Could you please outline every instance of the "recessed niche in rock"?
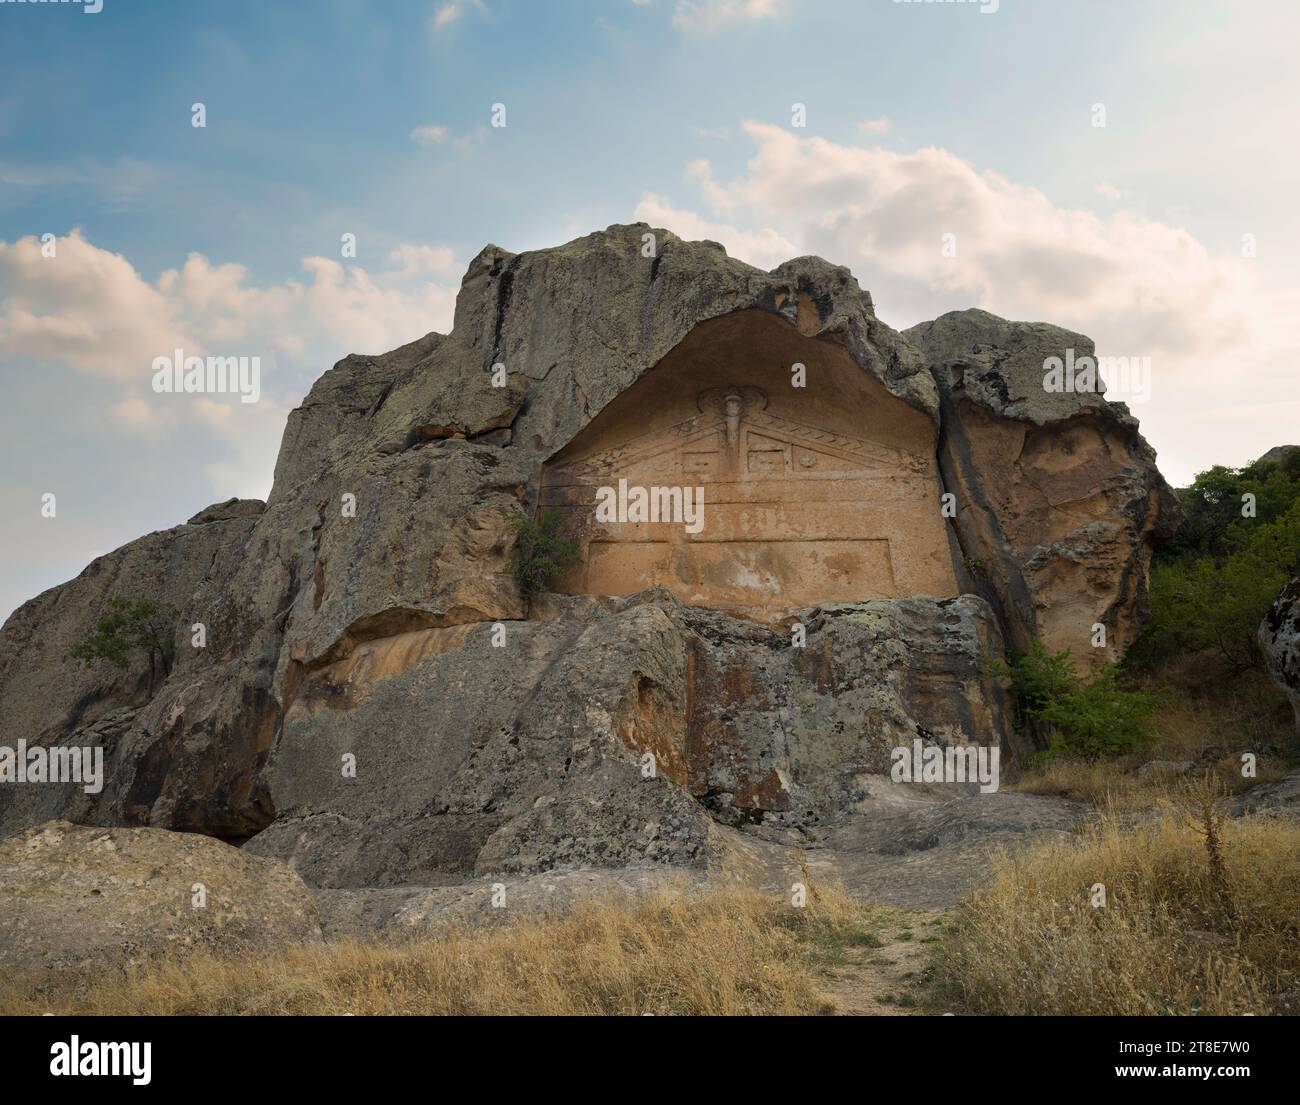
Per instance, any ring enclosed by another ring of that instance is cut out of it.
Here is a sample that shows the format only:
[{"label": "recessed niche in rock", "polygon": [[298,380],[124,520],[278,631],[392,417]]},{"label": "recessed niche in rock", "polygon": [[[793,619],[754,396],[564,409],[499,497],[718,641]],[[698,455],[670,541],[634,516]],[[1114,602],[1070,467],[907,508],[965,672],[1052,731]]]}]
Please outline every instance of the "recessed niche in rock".
[{"label": "recessed niche in rock", "polygon": [[[945,597],[958,594],[948,539],[940,513],[934,423],[857,365],[842,347],[803,336],[777,316],[751,309],[700,324],[658,365],[605,407],[542,471],[541,504],[563,510],[566,531],[580,541],[584,558],[556,588],[567,593],[623,596],[660,585],[693,604],[771,618],[818,603],[918,595]],[[628,488],[705,489],[698,533],[678,513],[672,521],[599,521],[594,510],[600,487],[618,488],[622,480]],[[792,365],[804,364],[806,387],[792,387]]]}]

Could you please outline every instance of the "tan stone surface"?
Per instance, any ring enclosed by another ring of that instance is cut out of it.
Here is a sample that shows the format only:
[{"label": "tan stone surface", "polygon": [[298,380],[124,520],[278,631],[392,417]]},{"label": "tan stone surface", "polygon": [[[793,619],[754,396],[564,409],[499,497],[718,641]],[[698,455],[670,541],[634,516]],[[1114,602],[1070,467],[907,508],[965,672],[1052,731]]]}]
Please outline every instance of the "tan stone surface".
[{"label": "tan stone surface", "polygon": [[[955,529],[970,586],[996,606],[1012,647],[1023,650],[1036,637],[1051,651],[1069,650],[1085,672],[1094,659],[1117,660],[1136,639],[1147,612],[1148,574],[1153,553],[1176,529],[1181,514],[1175,495],[1158,473],[1154,453],[1139,433],[1137,421],[1122,403],[1109,403],[1100,392],[1051,392],[1044,387],[1044,367],[1049,357],[1094,356],[1093,342],[1086,336],[1043,323],[1012,322],[973,308],[912,327],[906,334],[928,358],[941,392],[940,470],[957,503]],[[1106,627],[1105,646],[1094,646],[1095,626]]]}]

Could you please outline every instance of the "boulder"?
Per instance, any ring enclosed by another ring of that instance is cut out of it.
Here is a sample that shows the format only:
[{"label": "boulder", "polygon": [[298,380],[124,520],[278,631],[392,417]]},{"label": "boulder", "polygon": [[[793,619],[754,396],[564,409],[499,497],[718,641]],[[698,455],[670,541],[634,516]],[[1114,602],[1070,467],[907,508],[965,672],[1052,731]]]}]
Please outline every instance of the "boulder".
[{"label": "boulder", "polygon": [[[52,733],[67,732],[117,708],[142,705],[148,699],[147,672],[138,669],[121,675],[114,668],[90,669],[68,655],[72,647],[93,632],[111,596],[125,596],[173,603],[187,614],[201,612],[229,578],[241,558],[259,511],[230,511],[236,500],[201,510],[188,524],[147,535],[93,561],[78,577],[21,605],[0,629],[0,693],[6,704],[6,733],[35,742]],[[179,649],[177,670],[187,668],[195,650]]]},{"label": "boulder", "polygon": [[53,820],[0,842],[0,967],[8,970],[128,964],[170,953],[208,947],[264,951],[285,945],[320,941],[321,934],[318,907],[302,881],[283,863],[254,856],[209,837],[150,829],[90,828]]},{"label": "boulder", "polygon": [[1252,814],[1273,817],[1300,817],[1300,772],[1294,772],[1272,783],[1259,784],[1232,799],[1229,807],[1232,815],[1238,817]]},{"label": "boulder", "polygon": [[1259,638],[1271,675],[1289,699],[1296,716],[1297,735],[1300,736],[1300,576],[1283,589],[1260,625]]},{"label": "boulder", "polygon": [[[92,562],[78,577],[27,602],[12,614],[0,632],[0,695],[5,703],[4,745],[103,747],[107,780],[102,792],[88,796],[80,785],[0,786],[0,835],[60,816],[106,825],[156,824],[244,839],[268,820],[254,779],[278,721],[271,681],[281,633],[271,617],[275,600],[263,591],[239,595],[232,580],[247,564],[263,503],[234,499],[201,511],[187,524],[148,535]],[[69,656],[70,648],[93,633],[111,597],[146,598],[171,604],[179,611],[178,644],[173,672],[160,686],[150,688],[147,666],[120,672],[109,665],[87,666]],[[192,647],[191,625],[204,624],[207,647]],[[274,578],[268,561],[261,561],[268,581]]]},{"label": "boulder", "polygon": [[255,518],[261,514],[265,508],[265,503],[260,500],[251,500],[232,498],[206,508],[189,519],[186,525],[201,525],[213,522],[228,521],[243,518]]},{"label": "boulder", "polygon": [[1294,445],[1282,445],[1271,448],[1256,460],[1255,464],[1270,463],[1284,464],[1293,451],[1300,450],[1300,446]]},{"label": "boulder", "polygon": [[1152,760],[1139,766],[1136,773],[1139,778],[1166,777],[1175,777],[1187,775],[1195,770],[1197,765],[1192,761]]}]

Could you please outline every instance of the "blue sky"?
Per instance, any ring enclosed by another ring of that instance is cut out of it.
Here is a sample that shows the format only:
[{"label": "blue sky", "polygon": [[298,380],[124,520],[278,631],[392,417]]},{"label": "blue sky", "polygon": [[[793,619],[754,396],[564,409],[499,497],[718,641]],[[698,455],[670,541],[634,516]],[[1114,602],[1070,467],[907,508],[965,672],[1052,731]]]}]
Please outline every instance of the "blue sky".
[{"label": "blue sky", "polygon": [[[439,0],[177,3],[106,0],[95,15],[70,4],[0,4],[0,378],[3,382],[0,613],[79,571],[91,557],[233,494],[265,495],[284,417],[319,374],[347,352],[377,352],[446,325],[463,266],[487,242],[529,250],[637,218],[722,241],[733,254],[766,268],[795,253],[816,252],[853,268],[885,320],[898,327],[975,304],[1012,317],[1055,320],[1096,337],[1100,351],[1152,357],[1152,396],[1135,411],[1175,483],[1213,463],[1242,463],[1274,444],[1300,439],[1300,389],[1295,382],[1300,242],[1295,3],[1001,1],[997,6],[820,0],[673,0],[541,3]],[[151,357],[174,346],[263,356],[263,400],[182,408],[149,390]],[[40,517],[40,494],[58,493],[58,517]],[[357,235],[356,259],[340,256],[342,234]],[[40,235],[57,236],[57,257],[40,256]],[[505,103],[507,126],[490,127],[492,104]],[[956,237],[957,257],[939,255],[942,234]],[[195,101],[206,105],[207,127],[190,125]],[[806,105],[806,127],[792,126],[793,104]]]}]

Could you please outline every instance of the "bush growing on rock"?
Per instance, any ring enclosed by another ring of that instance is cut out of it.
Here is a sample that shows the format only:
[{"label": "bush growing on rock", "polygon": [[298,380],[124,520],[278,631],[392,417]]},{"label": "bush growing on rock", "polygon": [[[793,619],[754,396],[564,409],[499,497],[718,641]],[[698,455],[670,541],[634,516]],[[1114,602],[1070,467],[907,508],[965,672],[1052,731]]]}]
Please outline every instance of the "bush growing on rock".
[{"label": "bush growing on rock", "polygon": [[1094,760],[1127,753],[1149,742],[1154,734],[1152,719],[1159,704],[1158,695],[1122,686],[1117,665],[1098,666],[1088,680],[1079,673],[1068,649],[1052,654],[1036,639],[1027,652],[1013,658],[1010,663],[995,662],[990,666],[993,674],[1010,679],[1020,724],[1046,734],[1050,742],[1048,756]]},{"label": "bush growing on rock", "polygon": [[523,516],[512,522],[516,538],[509,562],[510,570],[525,598],[532,599],[580,559],[580,548],[573,540],[560,536],[558,531],[562,520],[560,512],[554,508],[545,508],[535,521]]},{"label": "bush growing on rock", "polygon": [[176,651],[175,636],[179,613],[173,606],[151,600],[112,597],[108,599],[109,612],[99,619],[95,633],[76,644],[70,651],[71,657],[89,665],[103,661],[122,671],[129,669],[132,652],[143,652],[148,659],[151,689],[160,675],[164,678],[171,673]]}]

